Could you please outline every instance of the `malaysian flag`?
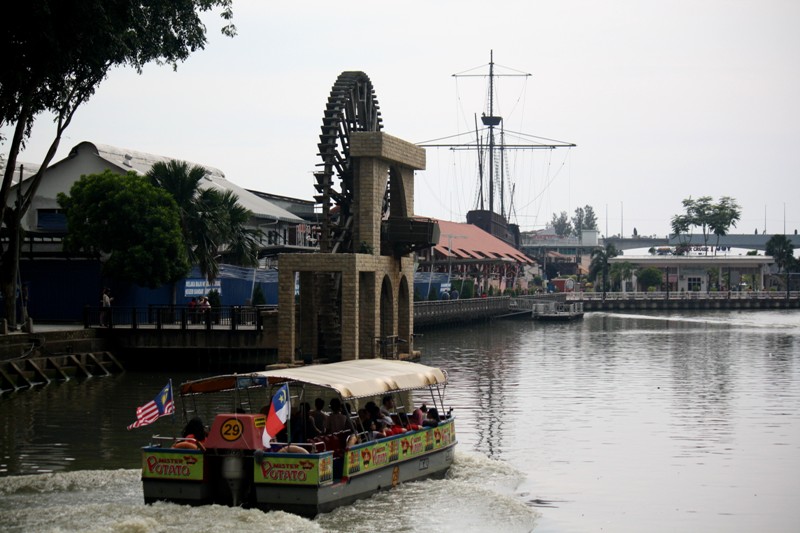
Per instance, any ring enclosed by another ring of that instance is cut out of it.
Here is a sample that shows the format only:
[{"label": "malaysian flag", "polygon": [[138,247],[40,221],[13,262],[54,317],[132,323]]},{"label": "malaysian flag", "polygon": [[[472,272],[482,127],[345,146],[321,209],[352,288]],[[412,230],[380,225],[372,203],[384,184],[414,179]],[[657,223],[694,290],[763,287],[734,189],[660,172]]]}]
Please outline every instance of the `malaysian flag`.
[{"label": "malaysian flag", "polygon": [[174,405],[171,379],[166,386],[159,392],[153,400],[137,408],[136,414],[137,420],[126,428],[129,430],[151,424],[160,417],[166,415],[173,414],[175,409]]}]

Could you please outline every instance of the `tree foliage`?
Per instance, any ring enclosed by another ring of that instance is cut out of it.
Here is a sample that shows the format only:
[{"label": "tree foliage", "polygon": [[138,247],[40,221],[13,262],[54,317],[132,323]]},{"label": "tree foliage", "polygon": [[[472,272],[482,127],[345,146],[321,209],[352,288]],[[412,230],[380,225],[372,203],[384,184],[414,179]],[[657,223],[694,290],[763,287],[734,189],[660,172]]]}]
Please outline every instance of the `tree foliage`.
[{"label": "tree foliage", "polygon": [[662,271],[655,267],[650,266],[638,270],[636,274],[638,282],[646,292],[651,287],[659,287],[664,280],[664,277]]},{"label": "tree foliage", "polygon": [[73,253],[82,253],[103,258],[104,275],[153,288],[176,281],[187,274],[189,266],[180,226],[180,219],[176,203],[168,193],[151,185],[147,179],[132,172],[122,176],[107,170],[100,174],[84,176],[73,185],[69,194],[59,193],[58,202],[66,214],[69,232],[64,241],[65,249]]},{"label": "tree foliage", "polygon": [[592,206],[588,205],[584,207],[577,207],[571,221],[572,225],[572,231],[574,235],[580,238],[583,230],[597,230],[597,219]]},{"label": "tree foliage", "polygon": [[[16,5],[16,19],[25,21],[20,24],[7,24],[0,36],[0,49],[4,50],[4,68],[0,70],[0,126],[14,125],[2,190],[2,206],[5,206],[19,150],[30,133],[35,117],[44,111],[53,112],[57,121],[56,137],[40,172],[33,180],[36,185],[56,151],[63,131],[69,124],[79,106],[89,99],[114,66],[130,65],[140,72],[146,63],[155,62],[176,65],[196,50],[204,48],[206,41],[205,27],[200,18],[200,14],[216,7],[222,7],[222,17],[230,21],[232,0],[151,0],[145,3],[128,0],[27,0]],[[223,28],[224,33],[233,35],[236,29],[230,24]],[[36,190],[28,194],[27,203]]]},{"label": "tree foliage", "polygon": [[609,263],[610,259],[619,255],[614,245],[609,243],[603,248],[598,248],[592,251],[589,272],[589,278],[592,282],[597,279],[598,275],[602,275],[603,280],[602,285],[603,299],[608,290],[609,280]]},{"label": "tree foliage", "polygon": [[219,258],[224,256],[232,262],[247,266],[257,266],[258,240],[262,232],[245,226],[251,216],[251,212],[238,204],[238,197],[230,191],[221,192],[216,189],[201,189],[200,185],[207,174],[207,169],[197,166],[190,166],[184,161],[156,162],[147,174],[151,183],[169,193],[175,200],[179,208],[181,226],[186,245],[187,254],[191,263],[198,265],[204,277],[213,282],[219,274]]},{"label": "tree foliage", "polygon": [[610,267],[609,274],[609,278],[611,282],[611,286],[616,290],[622,290],[623,282],[628,281],[631,277],[635,270],[635,268],[633,264],[627,261],[624,261],[620,263],[616,263]]},{"label": "tree foliage", "polygon": [[[704,196],[697,199],[688,198],[683,200],[684,213],[675,215],[671,218],[671,227],[674,234],[679,237],[686,237],[691,238],[690,230],[695,227],[700,229],[703,237],[703,244],[707,245],[711,234],[717,235],[717,246],[720,237],[726,235],[730,228],[735,226],[741,215],[741,210],[735,199],[724,195],[717,203],[713,203],[713,199],[709,196]],[[689,241],[683,240],[684,244]]]},{"label": "tree foliage", "polygon": [[716,235],[715,256],[716,254],[716,249],[719,245],[719,238],[726,235],[731,227],[736,227],[736,222],[741,218],[741,209],[735,199],[727,196],[723,196],[718,203],[713,205],[708,222],[708,226],[712,234]]},{"label": "tree foliage", "polygon": [[[128,0],[28,0],[14,4],[14,23],[5,24],[0,36],[0,48],[3,52],[3,67],[0,71],[0,127],[13,126],[6,164],[0,188],[0,222],[9,238],[0,263],[0,282],[6,306],[6,314],[12,326],[16,323],[14,309],[19,239],[14,238],[20,231],[20,221],[29,208],[46,170],[56,153],[63,135],[79,107],[90,98],[112,68],[127,65],[141,71],[144,65],[153,62],[175,65],[206,44],[206,29],[200,18],[201,14],[215,8],[221,8],[221,17],[229,22],[232,18],[232,0],[150,0],[143,2]],[[6,209],[19,152],[30,134],[36,117],[46,111],[52,112],[56,125],[54,137],[37,173],[29,179],[17,205],[10,210]],[[236,28],[229,23],[222,28],[222,33],[233,36]]]},{"label": "tree foliage", "polygon": [[550,225],[559,237],[566,237],[572,234],[573,229],[569,218],[566,212],[564,210],[558,215],[554,212],[552,218]]},{"label": "tree foliage", "polygon": [[792,242],[785,235],[775,234],[767,242],[765,246],[766,254],[772,256],[776,264],[781,271],[788,271],[793,265],[794,261],[794,247]]}]

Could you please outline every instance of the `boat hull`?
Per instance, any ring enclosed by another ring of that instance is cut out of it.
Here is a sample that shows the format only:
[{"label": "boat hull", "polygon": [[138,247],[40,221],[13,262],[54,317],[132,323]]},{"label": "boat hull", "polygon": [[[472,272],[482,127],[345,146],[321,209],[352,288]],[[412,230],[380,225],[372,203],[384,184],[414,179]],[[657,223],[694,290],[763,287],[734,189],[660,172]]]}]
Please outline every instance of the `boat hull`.
[{"label": "boat hull", "polygon": [[266,511],[279,510],[313,518],[317,514],[329,512],[340,506],[348,505],[360,499],[368,498],[378,492],[390,489],[400,484],[430,478],[442,478],[453,462],[455,444],[447,448],[425,456],[382,468],[361,476],[339,480],[327,486],[311,487],[271,485],[256,485],[256,507]]},{"label": "boat hull", "polygon": [[192,505],[216,504],[257,508],[267,511],[280,510],[304,516],[313,517],[403,483],[434,477],[443,477],[453,462],[456,443],[454,419],[450,418],[434,427],[428,427],[345,448],[335,448],[313,453],[275,453],[249,449],[209,449],[205,451],[167,448],[149,446],[142,449],[142,479],[145,504],[161,501]]}]

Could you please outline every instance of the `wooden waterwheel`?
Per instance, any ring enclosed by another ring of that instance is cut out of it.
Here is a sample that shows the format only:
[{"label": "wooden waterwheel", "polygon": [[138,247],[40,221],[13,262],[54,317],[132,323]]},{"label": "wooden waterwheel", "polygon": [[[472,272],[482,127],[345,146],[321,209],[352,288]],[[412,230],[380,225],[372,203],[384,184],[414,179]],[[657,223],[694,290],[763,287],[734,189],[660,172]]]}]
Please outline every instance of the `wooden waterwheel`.
[{"label": "wooden waterwheel", "polygon": [[[343,72],[333,85],[324,114],[318,148],[321,161],[318,166],[322,168],[315,173],[317,194],[314,199],[320,207],[321,224],[319,240],[320,251],[324,253],[354,253],[362,251],[353,241],[354,214],[356,209],[354,194],[354,169],[350,154],[350,137],[353,132],[374,132],[382,130],[382,123],[378,102],[370,80],[364,72]],[[341,275],[336,273],[316,273],[314,283],[315,299],[319,304],[317,315],[318,357],[324,360],[332,361],[341,360],[341,306],[342,298]]]},{"label": "wooden waterwheel", "polygon": [[353,242],[354,188],[354,177],[349,148],[351,133],[360,131],[373,132],[382,130],[382,121],[375,92],[367,75],[362,72],[343,72],[333,85],[326,107],[318,146],[322,169],[315,173],[317,194],[314,198],[321,207],[321,220],[320,251],[324,253],[352,253],[360,251]]}]

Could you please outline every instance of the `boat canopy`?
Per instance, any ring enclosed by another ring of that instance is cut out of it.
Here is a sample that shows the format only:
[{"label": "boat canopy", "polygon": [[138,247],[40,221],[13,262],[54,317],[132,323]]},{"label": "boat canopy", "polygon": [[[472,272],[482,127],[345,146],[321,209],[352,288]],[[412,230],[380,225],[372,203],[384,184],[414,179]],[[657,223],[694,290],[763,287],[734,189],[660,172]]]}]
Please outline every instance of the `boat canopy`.
[{"label": "boat canopy", "polygon": [[379,359],[360,359],[334,363],[296,367],[248,373],[221,375],[183,383],[180,387],[180,395],[191,395],[258,387],[264,387],[287,382],[298,382],[333,389],[345,400],[381,395],[390,392],[410,390],[446,384],[447,380],[446,372],[441,369],[407,361]]}]

